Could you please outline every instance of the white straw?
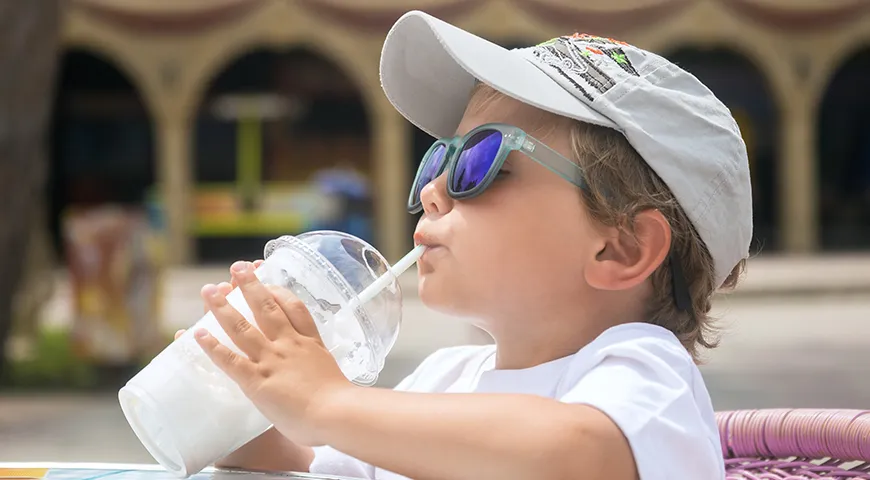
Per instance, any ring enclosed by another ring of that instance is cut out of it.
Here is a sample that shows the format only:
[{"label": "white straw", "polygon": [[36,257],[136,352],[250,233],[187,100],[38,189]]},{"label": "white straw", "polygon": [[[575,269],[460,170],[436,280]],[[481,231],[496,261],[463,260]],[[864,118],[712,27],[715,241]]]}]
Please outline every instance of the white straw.
[{"label": "white straw", "polygon": [[353,308],[366,303],[371,300],[392,282],[393,278],[397,278],[411,266],[416,263],[425,250],[425,245],[418,245],[392,266],[389,271],[378,278],[361,292],[358,294],[358,302],[352,302],[350,306]]}]

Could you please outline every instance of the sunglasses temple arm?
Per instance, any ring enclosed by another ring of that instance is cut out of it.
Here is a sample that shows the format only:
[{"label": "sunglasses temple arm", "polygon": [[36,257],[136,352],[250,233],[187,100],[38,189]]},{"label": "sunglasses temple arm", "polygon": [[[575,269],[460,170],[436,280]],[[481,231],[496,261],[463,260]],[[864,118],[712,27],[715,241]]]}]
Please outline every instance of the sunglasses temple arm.
[{"label": "sunglasses temple arm", "polygon": [[549,147],[545,144],[529,136],[527,136],[521,147],[521,151],[531,158],[550,170],[581,189],[586,189],[587,186],[582,168],[575,163]]}]

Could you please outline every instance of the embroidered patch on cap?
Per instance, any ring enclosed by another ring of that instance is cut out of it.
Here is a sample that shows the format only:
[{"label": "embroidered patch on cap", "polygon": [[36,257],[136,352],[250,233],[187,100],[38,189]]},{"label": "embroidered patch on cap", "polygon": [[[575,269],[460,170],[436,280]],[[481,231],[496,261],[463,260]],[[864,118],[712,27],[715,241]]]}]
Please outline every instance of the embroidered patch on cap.
[{"label": "embroidered patch on cap", "polygon": [[551,71],[544,70],[566,88],[570,87],[591,102],[609,91],[619,82],[629,76],[640,77],[639,69],[634,65],[638,61],[642,62],[648,59],[647,53],[625,42],[587,34],[575,33],[576,34],[557,37],[534,46],[517,50],[530,60],[542,67],[548,67]]}]

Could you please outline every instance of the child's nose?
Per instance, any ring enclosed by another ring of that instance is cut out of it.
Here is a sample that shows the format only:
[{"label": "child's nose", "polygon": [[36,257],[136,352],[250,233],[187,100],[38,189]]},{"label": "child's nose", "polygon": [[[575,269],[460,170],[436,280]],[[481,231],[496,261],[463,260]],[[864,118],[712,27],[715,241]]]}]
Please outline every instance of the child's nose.
[{"label": "child's nose", "polygon": [[439,215],[444,215],[452,209],[454,201],[447,192],[447,175],[446,172],[441,175],[423,187],[420,194],[421,203],[424,211],[428,216]]}]

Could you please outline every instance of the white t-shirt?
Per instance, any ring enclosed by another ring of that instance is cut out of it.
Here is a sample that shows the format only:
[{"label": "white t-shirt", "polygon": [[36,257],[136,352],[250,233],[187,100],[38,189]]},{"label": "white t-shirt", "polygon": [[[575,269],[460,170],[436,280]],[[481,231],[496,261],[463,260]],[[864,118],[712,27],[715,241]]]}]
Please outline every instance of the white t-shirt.
[{"label": "white t-shirt", "polygon": [[[397,386],[396,390],[437,393],[510,393],[533,394],[569,403],[590,405],[606,413],[620,428],[631,446],[641,480],[724,480],[724,466],[718,431],[710,398],[700,373],[689,354],[670,331],[652,324],[632,323],[610,328],[575,354],[527,369],[511,370],[494,370],[495,347],[491,345],[454,347],[437,351],[425,359],[416,370]],[[310,472],[382,480],[393,480],[407,478],[357,460],[329,447],[319,447],[310,468]]]}]

